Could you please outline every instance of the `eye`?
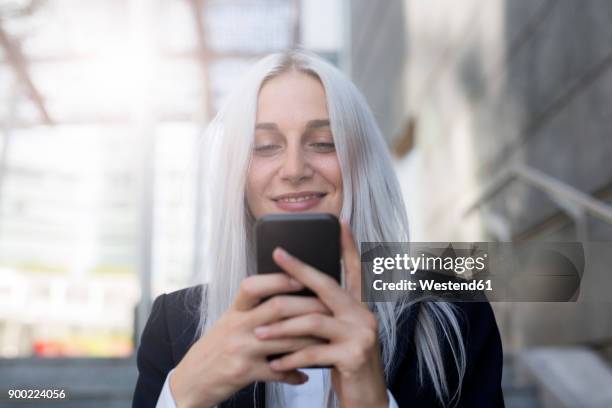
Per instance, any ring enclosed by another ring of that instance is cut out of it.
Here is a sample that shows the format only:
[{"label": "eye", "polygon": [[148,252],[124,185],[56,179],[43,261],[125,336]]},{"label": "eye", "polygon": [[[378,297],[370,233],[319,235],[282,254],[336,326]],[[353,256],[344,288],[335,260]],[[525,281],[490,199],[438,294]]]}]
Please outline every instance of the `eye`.
[{"label": "eye", "polygon": [[267,155],[272,154],[282,147],[281,146],[276,144],[267,144],[263,145],[258,145],[253,148],[254,152],[261,155]]},{"label": "eye", "polygon": [[335,144],[332,142],[317,142],[313,143],[311,143],[308,145],[316,151],[321,152],[331,152],[335,151]]}]

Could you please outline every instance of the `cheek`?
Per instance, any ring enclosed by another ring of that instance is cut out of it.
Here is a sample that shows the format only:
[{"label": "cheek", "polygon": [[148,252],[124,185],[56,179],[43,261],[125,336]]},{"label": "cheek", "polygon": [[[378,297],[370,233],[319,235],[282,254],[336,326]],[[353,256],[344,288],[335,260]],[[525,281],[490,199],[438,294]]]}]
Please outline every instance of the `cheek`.
[{"label": "cheek", "polygon": [[342,191],[342,175],[339,162],[336,156],[330,156],[329,158],[321,159],[318,163],[318,170],[320,174],[324,177],[326,181],[334,187],[336,193],[341,195]]},{"label": "cheek", "polygon": [[271,179],[273,171],[269,165],[267,166],[257,160],[253,160],[250,166],[247,176],[246,195],[250,206],[254,205],[256,201],[261,200]]},{"label": "cheek", "polygon": [[246,189],[246,198],[249,205],[252,209],[255,204],[256,206],[256,201],[258,194],[260,182],[260,177],[258,177],[259,172],[257,170],[254,166],[251,166],[247,175]]},{"label": "cheek", "polygon": [[322,171],[323,171],[327,180],[336,188],[337,192],[342,193],[342,172],[340,169],[340,163],[338,162],[338,158],[334,156],[334,157],[327,160],[323,163]]},{"label": "cheek", "polygon": [[340,215],[343,199],[343,186],[341,169],[337,157],[332,160],[327,160],[319,170],[328,183],[332,186],[334,193],[332,197],[332,201],[328,203],[332,206],[327,210],[337,216]]}]

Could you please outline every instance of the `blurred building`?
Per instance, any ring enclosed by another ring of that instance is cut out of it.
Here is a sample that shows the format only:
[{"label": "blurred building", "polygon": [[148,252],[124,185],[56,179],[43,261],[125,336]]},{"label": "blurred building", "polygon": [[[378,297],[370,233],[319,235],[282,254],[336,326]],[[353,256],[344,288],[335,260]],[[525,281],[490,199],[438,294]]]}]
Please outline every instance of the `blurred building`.
[{"label": "blurred building", "polygon": [[[396,163],[411,216],[413,240],[432,241],[610,241],[612,237],[612,119],[610,104],[612,97],[612,29],[609,18],[612,13],[612,3],[603,1],[507,0],[428,1],[398,0],[384,2],[350,1],[350,64],[352,77],[366,95],[397,158]],[[605,359],[612,344],[612,322],[608,313],[610,297],[603,297],[599,302],[494,304],[506,351],[510,354],[536,346],[583,346]],[[587,260],[587,277],[606,286],[609,294],[612,251],[598,252]],[[580,371],[580,364],[563,369]],[[584,400],[578,406],[595,406]]]},{"label": "blurred building", "polygon": [[[0,358],[4,358],[0,375],[0,406],[11,387],[34,388],[68,385],[67,393],[75,398],[77,405],[64,405],[71,401],[57,401],[58,406],[127,406],[135,380],[134,349],[155,295],[188,286],[199,264],[200,220],[195,211],[199,203],[198,148],[202,132],[234,81],[259,57],[300,44],[338,64],[341,35],[341,1],[229,0],[90,0],[0,0]],[[30,356],[69,357],[42,361]]]}]

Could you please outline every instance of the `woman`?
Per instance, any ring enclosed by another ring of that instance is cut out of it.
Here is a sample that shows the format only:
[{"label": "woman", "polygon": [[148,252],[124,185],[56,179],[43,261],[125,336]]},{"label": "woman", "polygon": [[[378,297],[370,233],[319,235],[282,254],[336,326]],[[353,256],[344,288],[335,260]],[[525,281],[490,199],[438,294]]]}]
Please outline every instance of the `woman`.
[{"label": "woman", "polygon": [[[138,350],[139,377],[134,396],[134,407],[162,406],[205,407],[218,405],[243,407],[320,406],[367,407],[412,406],[503,406],[501,387],[502,350],[499,334],[490,306],[486,303],[453,304],[442,302],[381,302],[368,305],[360,301],[361,262],[356,242],[408,241],[408,225],[403,202],[387,149],[374,119],[361,94],[341,72],[318,57],[300,50],[271,55],[258,62],[228,99],[205,135],[207,182],[205,270],[207,284],[157,297]],[[341,241],[345,287],[278,248],[273,259],[286,273],[255,275],[252,228],[255,220],[267,213],[298,212],[328,212],[342,219]],[[318,297],[306,298],[289,295],[308,286]],[[332,366],[330,370],[299,368],[316,365]],[[284,357],[269,362],[265,356],[284,353]]]}]

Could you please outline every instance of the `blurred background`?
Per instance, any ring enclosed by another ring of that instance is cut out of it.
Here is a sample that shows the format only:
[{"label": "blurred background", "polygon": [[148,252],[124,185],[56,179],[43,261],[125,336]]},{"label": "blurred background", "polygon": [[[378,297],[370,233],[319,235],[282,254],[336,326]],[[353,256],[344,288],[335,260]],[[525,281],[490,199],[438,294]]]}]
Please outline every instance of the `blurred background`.
[{"label": "blurred background", "polygon": [[[13,406],[6,393],[9,388],[63,387],[70,399],[44,406],[81,407],[128,407],[136,376],[134,350],[152,301],[158,294],[189,286],[198,265],[202,221],[195,211],[201,198],[196,144],[227,91],[256,58],[296,45],[314,51],[342,69],[366,95],[392,152],[407,203],[414,241],[573,241],[606,243],[612,239],[612,4],[603,0],[386,0],[0,0],[0,406]],[[495,303],[494,307],[505,346],[504,391],[508,407],[612,407],[612,322],[609,302]],[[587,270],[594,279],[611,275],[612,250],[587,259]],[[36,400],[18,406],[41,406]]]}]

